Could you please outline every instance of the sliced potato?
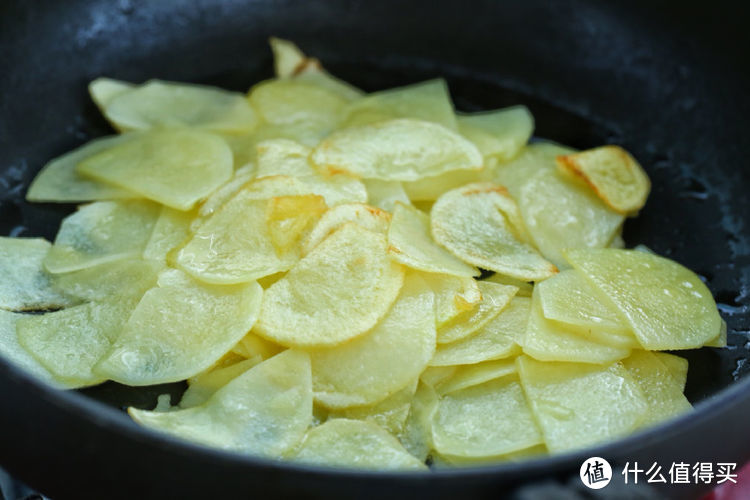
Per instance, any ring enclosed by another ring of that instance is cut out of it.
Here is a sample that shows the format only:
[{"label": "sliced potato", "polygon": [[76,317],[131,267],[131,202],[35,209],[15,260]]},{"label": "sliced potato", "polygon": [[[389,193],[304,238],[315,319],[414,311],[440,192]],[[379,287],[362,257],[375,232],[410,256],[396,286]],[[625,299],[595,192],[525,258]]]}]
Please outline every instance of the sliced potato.
[{"label": "sliced potato", "polygon": [[440,125],[413,119],[398,119],[344,129],[333,133],[319,144],[312,154],[312,160],[322,172],[343,171],[366,178],[399,181],[413,181],[423,177],[435,176],[448,171],[478,169],[482,167],[482,157],[474,145],[454,132]]},{"label": "sliced potato", "polygon": [[443,383],[451,378],[457,372],[458,368],[457,366],[428,366],[419,377],[421,382],[435,388],[439,387]]},{"label": "sliced potato", "polygon": [[522,149],[518,155],[508,162],[496,162],[488,163],[487,174],[490,180],[507,188],[514,198],[518,199],[522,187],[534,176],[541,171],[551,172],[555,170],[555,162],[557,156],[576,152],[572,149],[549,141],[541,141],[530,144]]},{"label": "sliced potato", "polygon": [[311,352],[313,387],[316,402],[328,408],[341,408],[374,404],[402,389],[418,377],[427,365],[435,350],[434,293],[419,276],[411,274],[406,277],[401,293],[383,319],[369,332],[342,345],[327,349],[321,349]]},{"label": "sliced potato", "polygon": [[316,172],[307,160],[310,153],[310,148],[289,139],[273,139],[260,142],[257,146],[257,177],[262,177],[276,175],[287,175],[297,177],[311,175]]},{"label": "sliced potato", "polygon": [[620,363],[604,366],[578,363],[540,362],[522,355],[517,359],[521,384],[544,437],[545,442],[550,452],[555,453],[582,448],[631,433],[642,423],[648,410],[648,403],[638,384]]},{"label": "sliced potato", "polygon": [[372,405],[352,407],[342,410],[340,416],[343,418],[372,421],[391,434],[396,435],[402,432],[404,427],[419,380],[417,379],[408,384],[402,389],[396,392],[379,402]]},{"label": "sliced potato", "polygon": [[393,211],[397,202],[409,205],[410,203],[409,197],[404,190],[402,183],[395,181],[385,181],[377,179],[365,179],[364,182],[368,195],[368,204],[389,212]]},{"label": "sliced potato", "polygon": [[386,238],[352,223],[347,223],[318,245],[295,265],[284,277],[265,290],[262,310],[255,332],[281,345],[312,347],[333,346],[363,334],[372,328],[387,312],[402,286],[404,272],[401,266],[390,261],[386,255]]},{"label": "sliced potato", "polygon": [[545,260],[532,246],[524,242],[525,232],[519,219],[517,206],[504,187],[489,183],[477,183],[467,185],[450,191],[441,196],[432,207],[431,216],[432,234],[436,241],[465,262],[522,280],[541,280],[549,277],[557,272],[556,266]]},{"label": "sliced potato", "polygon": [[209,196],[200,206],[198,210],[199,217],[191,224],[191,229],[194,230],[207,218],[218,210],[224,203],[230,199],[246,185],[257,176],[257,166],[253,163],[249,163],[235,170],[232,178]]},{"label": "sliced potato", "polygon": [[297,461],[309,464],[321,465],[329,467],[365,468],[384,470],[395,469],[426,469],[425,465],[408,453],[394,437],[372,422],[344,419],[333,419],[308,431],[302,444],[293,457]]},{"label": "sliced potato", "polygon": [[441,467],[440,466],[453,468],[458,467],[471,467],[495,465],[504,462],[518,462],[531,459],[543,457],[549,454],[546,445],[540,444],[525,449],[502,455],[490,457],[465,457],[446,455],[440,455],[436,453],[432,455],[433,461],[433,466]]},{"label": "sliced potato", "polygon": [[478,285],[482,298],[481,302],[472,310],[463,312],[439,328],[437,334],[437,343],[442,344],[452,343],[470,336],[479,330],[499,314],[510,302],[515,295],[518,289],[512,286],[480,281]]},{"label": "sliced potato", "polygon": [[309,253],[322,241],[335,231],[347,223],[352,222],[368,230],[385,235],[388,231],[391,220],[390,214],[378,208],[362,203],[345,203],[335,206],[324,213],[311,231],[306,236],[302,244],[302,254],[305,255]]},{"label": "sliced potato", "polygon": [[67,295],[85,301],[92,301],[105,302],[117,296],[140,297],[157,283],[157,275],[164,267],[161,263],[139,259],[123,259],[115,262],[110,262],[67,273],[54,275],[52,279],[53,286]]},{"label": "sliced potato", "polygon": [[415,202],[425,202],[437,200],[443,193],[466,184],[478,182],[482,181],[485,174],[483,170],[453,170],[437,175],[402,183],[404,189],[410,199]]},{"label": "sliced potato", "polygon": [[309,359],[304,352],[289,350],[251,368],[214,393],[210,399],[200,406],[183,410],[161,413],[129,408],[128,412],[137,423],[155,430],[178,436],[202,444],[262,456],[277,457],[294,449],[301,441],[312,420],[312,397]]},{"label": "sliced potato", "polygon": [[288,78],[294,76],[299,73],[310,60],[305,55],[293,42],[275,37],[269,37],[269,43],[273,54],[274,62],[274,70],[277,77],[282,78]]},{"label": "sliced potato", "polygon": [[146,129],[162,126],[184,126],[216,131],[236,133],[252,131],[259,121],[256,113],[241,94],[213,87],[156,80],[151,80],[129,90],[120,92],[105,101],[103,112],[107,119],[121,130]]},{"label": "sliced potato", "polygon": [[650,180],[640,164],[626,151],[619,146],[607,145],[568,155],[562,155],[557,158],[559,167],[585,180],[602,200],[615,210],[624,214],[636,212],[644,206],[650,190]]},{"label": "sliced potato", "polygon": [[267,340],[251,332],[242,338],[231,351],[243,357],[249,359],[259,355],[264,360],[276,355],[284,349],[283,347]]},{"label": "sliced potato", "polygon": [[122,81],[104,77],[100,77],[91,81],[88,86],[89,95],[102,113],[112,100],[116,97],[135,88],[134,84]]},{"label": "sliced potato", "polygon": [[496,157],[502,161],[506,161],[514,158],[526,144],[531,136],[534,126],[533,116],[525,106],[514,106],[508,108],[457,116],[458,130],[462,135],[473,142],[485,157],[490,156]]},{"label": "sliced potato", "polygon": [[167,256],[171,251],[180,246],[190,237],[190,228],[195,216],[195,212],[185,212],[164,206],[154,226],[150,237],[143,252],[143,259],[158,261],[163,263],[166,262]]},{"label": "sliced potato", "polygon": [[266,223],[271,241],[279,254],[293,252],[300,253],[303,237],[310,232],[314,225],[328,208],[322,196],[316,195],[304,195],[302,196],[288,196],[271,198],[266,207]]},{"label": "sliced potato", "polygon": [[427,384],[420,382],[415,393],[403,430],[397,437],[406,450],[412,455],[421,461],[425,461],[433,447],[432,428],[432,421],[438,402],[438,397],[433,387]]},{"label": "sliced potato", "polygon": [[163,204],[179,210],[189,210],[200,200],[205,198],[231,178],[233,170],[233,155],[227,143],[218,136],[194,130],[182,129],[160,129],[141,134],[131,140],[114,146],[89,157],[79,163],[76,168],[77,172],[94,179],[116,185]]},{"label": "sliced potato", "polygon": [[50,273],[64,273],[126,258],[140,257],[151,235],[155,223],[159,215],[158,205],[145,201],[107,201],[94,203],[80,207],[78,211],[64,219],[57,234],[54,244],[44,259],[44,266]]},{"label": "sliced potato", "polygon": [[232,380],[264,360],[259,356],[254,357],[242,360],[227,366],[221,366],[197,375],[188,381],[189,386],[183,395],[179,405],[182,408],[189,408],[201,405],[208,401],[213,394]]},{"label": "sliced potato", "polygon": [[687,383],[688,366],[688,362],[685,358],[672,354],[661,352],[653,352],[653,354],[669,371],[671,375],[677,383],[683,392]]},{"label": "sliced potato", "polygon": [[443,248],[437,245],[432,238],[430,231],[430,220],[428,216],[414,207],[397,202],[388,231],[388,251],[391,258],[400,263],[417,270],[428,272],[470,277],[480,275],[479,270],[465,263]]},{"label": "sliced potato", "polygon": [[510,358],[483,362],[471,365],[457,366],[451,376],[436,386],[436,390],[441,395],[482,384],[489,381],[515,373],[516,373],[516,366],[514,358]]},{"label": "sliced potato", "polygon": [[209,367],[231,349],[252,327],[259,313],[262,289],[256,282],[232,286],[215,286],[200,284],[178,270],[167,270],[159,276],[159,286],[148,291],[135,309],[106,356],[95,368],[96,372],[118,382],[137,386],[180,381],[197,374]]},{"label": "sliced potato", "polygon": [[705,346],[712,347],[722,348],[727,346],[727,325],[725,321],[721,319],[720,329],[718,335],[704,344]]},{"label": "sliced potato", "polygon": [[578,249],[568,251],[565,256],[573,266],[584,274],[600,295],[601,300],[610,302],[623,314],[642,346],[650,350],[687,349],[700,347],[719,334],[721,327],[721,320],[711,293],[697,275],[674,261],[652,254],[630,250],[606,249]]},{"label": "sliced potato", "polygon": [[535,421],[516,376],[511,375],[446,394],[440,400],[433,418],[432,430],[435,449],[440,453],[454,456],[475,457],[487,457],[505,454],[525,449],[543,443],[542,435]]},{"label": "sliced potato", "polygon": [[531,297],[533,291],[534,285],[533,283],[512,278],[499,273],[493,273],[482,280],[494,283],[513,286],[518,288],[517,296]]},{"label": "sliced potato", "polygon": [[477,281],[470,277],[464,277],[445,274],[423,273],[422,277],[435,293],[435,304],[436,322],[438,329],[463,312],[472,310],[481,302],[482,296]]}]

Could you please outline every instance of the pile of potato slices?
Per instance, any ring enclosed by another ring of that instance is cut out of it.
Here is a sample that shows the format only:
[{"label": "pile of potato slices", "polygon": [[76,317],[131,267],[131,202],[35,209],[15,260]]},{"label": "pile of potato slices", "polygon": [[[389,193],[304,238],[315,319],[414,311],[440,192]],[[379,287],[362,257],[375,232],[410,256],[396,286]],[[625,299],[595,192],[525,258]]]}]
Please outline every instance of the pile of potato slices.
[{"label": "pile of potato slices", "polygon": [[627,251],[620,235],[623,221],[643,208],[651,182],[633,156],[614,145],[579,152],[550,142],[531,141],[534,119],[523,105],[473,114],[456,113],[442,79],[369,94],[336,79],[287,40],[271,39],[277,77],[255,84],[247,95],[209,87],[152,80],[139,85],[103,78],[91,82],[91,97],[119,134],[97,139],[46,164],[27,192],[32,202],[86,203],[64,219],[53,244],[37,238],[0,238],[0,354],[57,388],[78,388],[111,381],[138,387],[187,380],[188,388],[179,402],[163,397],[153,411],[130,408],[131,418],[144,426],[213,447],[315,465],[380,469],[408,469],[485,464],[577,449],[620,437],[691,409],[683,394],[688,368],[686,359],[662,351],[726,345],[726,329],[708,289],[693,272],[642,247]]}]

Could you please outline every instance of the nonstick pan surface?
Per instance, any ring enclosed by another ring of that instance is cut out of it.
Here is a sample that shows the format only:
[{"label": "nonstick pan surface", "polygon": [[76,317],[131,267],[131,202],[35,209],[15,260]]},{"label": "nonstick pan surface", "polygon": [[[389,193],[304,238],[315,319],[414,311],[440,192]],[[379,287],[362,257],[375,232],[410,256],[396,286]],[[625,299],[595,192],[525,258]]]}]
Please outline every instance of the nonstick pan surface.
[{"label": "nonstick pan surface", "polygon": [[[713,7],[712,16],[684,4],[606,3],[581,1],[463,2],[238,1],[178,0],[167,2],[125,0],[5,1],[0,4],[0,235],[54,237],[61,218],[75,209],[70,205],[27,205],[23,196],[33,176],[46,161],[94,137],[113,133],[86,96],[86,82],[101,75],[138,82],[152,77],[213,84],[239,91],[272,74],[268,35],[287,37],[321,60],[333,73],[369,91],[441,76],[447,77],[458,108],[467,112],[525,103],[537,118],[536,135],[581,148],[614,142],[633,152],[651,175],[654,192],[639,218],[626,222],[625,239],[629,245],[642,243],[703,275],[729,326],[729,348],[680,352],[691,361],[687,392],[697,411],[671,422],[594,450],[524,463],[420,475],[337,472],[269,462],[199,448],[139,429],[119,409],[124,406],[153,407],[158,393],[180,394],[181,384],[133,390],[113,383],[69,394],[42,388],[0,360],[0,466],[54,498],[277,496],[321,497],[495,497],[515,491],[576,491],[577,472],[583,458],[598,454],[618,466],[629,462],[742,462],[750,458],[750,237],[750,143],[747,132],[750,101],[746,88],[748,61],[747,9],[730,3]],[[667,491],[670,496],[691,498],[709,487],[695,485]]]}]

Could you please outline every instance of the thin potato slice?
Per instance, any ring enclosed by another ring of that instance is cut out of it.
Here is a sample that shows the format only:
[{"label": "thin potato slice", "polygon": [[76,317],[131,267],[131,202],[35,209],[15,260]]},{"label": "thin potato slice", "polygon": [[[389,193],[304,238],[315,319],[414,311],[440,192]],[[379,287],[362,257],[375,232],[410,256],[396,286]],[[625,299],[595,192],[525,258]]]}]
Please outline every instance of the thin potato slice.
[{"label": "thin potato slice", "polygon": [[623,314],[642,346],[649,350],[688,349],[699,347],[719,334],[721,327],[721,320],[711,293],[695,273],[675,262],[653,254],[630,250],[604,249],[579,249],[567,251],[566,258],[575,268],[582,272],[599,293],[602,300],[610,302]]},{"label": "thin potato slice", "polygon": [[514,286],[518,289],[517,296],[530,297],[532,296],[534,285],[533,283],[512,278],[499,273],[494,273],[481,280],[499,284]]},{"label": "thin potato slice", "polygon": [[718,335],[704,344],[705,346],[712,347],[722,348],[727,346],[727,326],[726,322],[722,318]]},{"label": "thin potato slice", "polygon": [[131,191],[109,184],[95,181],[82,176],[75,170],[78,163],[111,147],[131,140],[133,135],[128,134],[120,136],[112,136],[93,140],[48,162],[37,175],[32,182],[26,195],[26,200],[34,202],[82,202],[115,199],[137,198],[139,195]]},{"label": "thin potato slice", "polygon": [[604,366],[576,363],[549,362],[545,363],[523,356],[518,358],[518,367],[522,386],[544,437],[545,442],[550,452],[555,453],[582,448],[628,434],[642,424],[648,410],[647,401],[638,384],[620,363]]},{"label": "thin potato slice", "polygon": [[435,388],[439,387],[443,383],[448,380],[457,372],[458,368],[457,366],[428,366],[419,377],[421,382]]},{"label": "thin potato slice", "polygon": [[490,457],[465,457],[446,455],[432,454],[433,466],[441,467],[440,466],[453,468],[458,467],[471,467],[496,465],[503,462],[518,462],[535,458],[539,458],[549,454],[547,448],[544,444],[539,444],[525,449],[502,455]]},{"label": "thin potato slice", "polygon": [[302,196],[292,196],[276,197],[269,200],[266,210],[266,222],[271,241],[279,254],[294,252],[299,253],[303,237],[310,232],[311,228],[328,208],[322,196],[316,195],[306,195]]},{"label": "thin potato slice", "polygon": [[363,177],[397,181],[412,181],[454,170],[469,170],[482,168],[483,159],[474,145],[454,132],[440,125],[413,119],[397,119],[384,122],[339,130],[321,142],[313,152],[311,159],[321,171],[333,172],[342,171]]},{"label": "thin potato slice", "polygon": [[440,344],[448,344],[468,337],[479,330],[499,314],[510,302],[515,295],[518,289],[512,286],[480,281],[478,285],[483,300],[473,309],[462,313],[438,329],[436,341]]},{"label": "thin potato slice", "polygon": [[51,277],[44,269],[43,262],[51,247],[50,243],[41,238],[20,238],[0,237],[0,295],[0,310],[4,309],[15,311],[40,310],[56,309],[75,304],[76,300],[57,289],[51,284]]},{"label": "thin potato slice", "polygon": [[111,147],[80,162],[76,168],[77,172],[91,178],[116,185],[163,204],[179,210],[189,210],[200,200],[205,198],[231,178],[233,170],[233,158],[231,150],[224,140],[217,136],[195,130],[181,129],[172,130],[164,129],[141,134],[126,142]]},{"label": "thin potato slice", "polygon": [[374,404],[403,388],[419,376],[427,365],[435,349],[434,294],[419,276],[411,274],[406,277],[401,293],[385,317],[369,332],[342,345],[328,349],[311,352],[313,387],[316,402],[328,408],[341,408]]},{"label": "thin potato slice", "polygon": [[135,85],[131,83],[104,77],[100,77],[91,81],[88,86],[89,95],[102,113],[112,100],[116,97],[134,89]]},{"label": "thin potato slice", "polygon": [[264,360],[274,356],[283,350],[283,347],[267,340],[251,332],[242,338],[231,351],[247,359],[259,356]]},{"label": "thin potato slice", "polygon": [[422,277],[435,293],[435,302],[436,324],[440,328],[461,313],[474,309],[483,300],[477,281],[470,277],[464,277],[445,274],[423,273]]},{"label": "thin potato slice", "polygon": [[687,380],[688,368],[688,363],[687,359],[672,354],[661,352],[653,352],[653,354],[669,371],[671,375],[676,382],[682,392],[684,392]]},{"label": "thin potato slice", "polygon": [[107,201],[94,203],[80,207],[78,211],[67,217],[63,220],[53,245],[44,260],[44,266],[50,273],[64,273],[126,258],[140,257],[150,237],[159,213],[158,205],[145,201]]},{"label": "thin potato slice", "polygon": [[362,468],[383,470],[426,469],[425,465],[408,453],[394,437],[374,423],[364,421],[344,419],[333,419],[308,431],[302,444],[293,457],[294,460],[305,463],[333,467]]},{"label": "thin potato slice", "polygon": [[178,436],[202,444],[260,456],[277,457],[294,449],[301,441],[312,420],[312,397],[309,359],[305,352],[289,350],[251,368],[217,391],[201,406],[172,412],[160,413],[129,408],[128,412],[137,423],[155,430]]},{"label": "thin potato slice", "polygon": [[385,181],[377,179],[365,179],[364,182],[368,195],[368,203],[385,211],[392,212],[398,202],[408,205],[410,204],[410,200],[403,187],[402,183],[395,181]]},{"label": "thin potato slice", "polygon": [[400,263],[417,270],[428,272],[470,277],[480,275],[479,270],[465,263],[443,248],[437,245],[432,238],[430,231],[430,220],[428,216],[414,207],[397,202],[388,231],[388,251],[391,258]]},{"label": "thin potato slice", "polygon": [[232,380],[241,375],[251,368],[261,363],[264,360],[259,356],[255,356],[226,366],[221,366],[197,375],[188,381],[189,386],[183,395],[179,405],[180,408],[189,408],[199,406],[203,404],[210,399],[212,395]]},{"label": "thin potato slice", "polygon": [[396,435],[402,432],[404,427],[419,380],[419,378],[408,384],[402,389],[375,404],[367,406],[350,407],[341,411],[340,417],[357,420],[366,420],[371,421],[392,434]]},{"label": "thin potato slice", "polygon": [[650,190],[650,180],[640,164],[626,151],[618,146],[608,145],[568,155],[564,155],[557,158],[558,166],[564,170],[580,177],[588,183],[600,198],[612,208],[617,211],[624,214],[636,212],[644,206]]},{"label": "thin potato slice", "polygon": [[541,280],[549,277],[557,272],[556,267],[545,259],[531,246],[523,241],[525,233],[522,222],[518,220],[518,209],[514,201],[503,187],[490,183],[477,183],[467,185],[448,192],[441,196],[432,207],[431,215],[432,233],[436,241],[465,262],[522,280]]},{"label": "thin potato slice", "polygon": [[388,212],[363,203],[344,203],[329,209],[319,220],[304,240],[302,244],[302,254],[305,255],[309,253],[322,241],[345,224],[352,222],[361,227],[380,234],[386,235],[392,218]]},{"label": "thin potato slice", "polygon": [[491,380],[497,379],[517,372],[516,367],[515,358],[482,362],[471,365],[458,366],[451,376],[436,386],[436,390],[441,395],[482,384]]},{"label": "thin potato slice", "polygon": [[179,381],[192,376],[206,369],[227,352],[248,332],[255,322],[260,309],[262,289],[256,282],[232,286],[215,286],[200,284],[178,270],[167,270],[159,278],[159,286],[146,292],[104,359],[96,367],[96,372],[118,382],[136,386]]},{"label": "thin potato slice", "polygon": [[502,161],[506,161],[514,158],[526,144],[531,136],[534,126],[533,116],[525,106],[514,106],[508,108],[466,115],[457,116],[458,131],[465,137],[473,142],[485,157],[490,156],[495,157]]},{"label": "thin potato slice", "polygon": [[523,148],[519,154],[509,162],[499,162],[488,164],[487,174],[490,180],[507,188],[514,198],[518,199],[522,188],[533,176],[542,171],[550,172],[555,170],[556,156],[573,153],[575,150],[550,141],[534,142]]},{"label": "thin potato slice", "polygon": [[120,130],[147,129],[162,126],[185,126],[215,131],[235,133],[252,131],[259,122],[256,113],[241,94],[213,87],[156,80],[151,80],[130,90],[116,94],[105,101],[103,112],[107,119]]},{"label": "thin potato slice", "polygon": [[475,457],[491,457],[521,450],[543,443],[542,435],[535,421],[516,376],[511,375],[446,394],[441,398],[433,418],[432,430],[435,449],[440,453],[454,456]]},{"label": "thin potato slice", "polygon": [[249,163],[235,170],[232,178],[209,196],[200,206],[198,213],[199,217],[191,224],[191,229],[195,230],[205,219],[212,215],[226,202],[230,199],[246,185],[256,177],[257,171],[257,166],[253,163]]},{"label": "thin potato slice", "polygon": [[104,302],[109,300],[113,297],[126,295],[140,298],[146,291],[156,285],[158,273],[163,269],[163,265],[156,262],[139,259],[124,259],[119,261],[106,263],[76,271],[68,273],[54,275],[52,279],[53,286],[67,295],[85,301],[93,301]]},{"label": "thin potato slice", "polygon": [[484,170],[453,170],[438,175],[407,182],[403,182],[402,185],[410,200],[414,202],[420,202],[435,201],[443,194],[448,191],[467,184],[482,181],[484,176]]},{"label": "thin potato slice", "polygon": [[168,255],[171,251],[180,246],[191,236],[190,228],[195,216],[195,212],[185,212],[164,206],[155,224],[151,235],[143,252],[143,258],[149,260],[165,263]]},{"label": "thin potato slice", "polygon": [[415,393],[403,431],[397,436],[400,442],[409,453],[421,461],[425,461],[433,447],[432,426],[432,420],[438,404],[438,396],[433,387],[427,384],[420,382]]},{"label": "thin potato slice", "polygon": [[514,297],[504,310],[475,333],[467,338],[448,344],[440,344],[434,356],[430,362],[430,366],[444,366],[473,364],[485,361],[505,358],[516,354],[521,350],[516,343],[523,337],[529,317],[531,305],[531,300],[524,297]]},{"label": "thin potato slice", "polygon": [[275,37],[269,37],[269,43],[272,51],[274,62],[274,70],[277,77],[282,78],[288,78],[294,76],[299,73],[310,60],[305,55],[293,42],[283,39]]},{"label": "thin potato slice", "polygon": [[262,310],[256,329],[257,333],[275,342],[289,346],[314,347],[333,346],[363,334],[372,328],[387,312],[402,286],[404,272],[401,266],[387,258],[385,237],[348,222],[318,245],[289,271],[286,276],[273,284],[265,291]]},{"label": "thin potato slice", "polygon": [[266,140],[257,144],[257,178],[275,175],[286,175],[296,177],[311,175],[316,172],[307,160],[311,149],[290,139],[277,139]]}]

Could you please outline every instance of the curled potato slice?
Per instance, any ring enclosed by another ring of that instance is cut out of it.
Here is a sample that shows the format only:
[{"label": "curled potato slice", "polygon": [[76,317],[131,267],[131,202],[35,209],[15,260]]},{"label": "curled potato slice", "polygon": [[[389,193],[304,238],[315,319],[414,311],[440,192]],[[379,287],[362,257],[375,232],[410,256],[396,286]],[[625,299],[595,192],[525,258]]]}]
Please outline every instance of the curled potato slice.
[{"label": "curled potato slice", "polygon": [[627,320],[641,345],[650,350],[687,349],[700,347],[720,333],[721,320],[711,293],[695,273],[675,262],[653,254],[630,250],[608,249],[578,249],[568,251],[565,256],[571,264],[583,274],[599,294],[601,299],[615,306]]},{"label": "curled potato slice", "polygon": [[341,408],[373,404],[400,390],[419,376],[433,355],[435,348],[434,294],[419,276],[410,274],[406,278],[400,294],[388,313],[371,331],[342,345],[327,349],[321,349],[311,352],[314,391],[316,402],[330,408]]},{"label": "curled potato slice", "polygon": [[105,77],[101,77],[93,80],[89,83],[88,88],[90,96],[101,112],[104,112],[104,110],[114,98],[136,88],[134,84]]},{"label": "curled potato slice", "polygon": [[333,207],[324,213],[304,240],[302,244],[302,254],[306,255],[311,251],[322,241],[335,231],[347,223],[352,222],[368,230],[385,235],[388,231],[391,220],[390,214],[378,208],[362,203],[345,203]]},{"label": "curled potato slice", "polygon": [[397,202],[388,231],[388,253],[396,261],[414,269],[427,272],[438,273],[460,276],[476,276],[480,274],[477,269],[465,263],[443,248],[437,245],[432,238],[430,231],[430,219],[426,214],[411,206]]},{"label": "curled potato slice", "polygon": [[50,273],[60,273],[74,271],[104,263],[141,255],[150,237],[159,213],[158,205],[145,201],[115,201],[97,202],[80,207],[78,211],[64,219],[56,237],[54,244],[44,259],[44,266]]},{"label": "curled potato slice", "polygon": [[510,358],[483,362],[471,365],[457,366],[450,376],[437,385],[436,389],[440,395],[447,394],[451,392],[482,384],[489,381],[515,373],[516,369],[515,358]]},{"label": "curled potato slice", "polygon": [[381,470],[396,469],[426,469],[425,465],[408,453],[398,441],[386,431],[372,422],[346,419],[333,419],[308,431],[301,446],[293,456],[294,460],[306,463],[331,467],[366,468],[376,468]]},{"label": "curled potato slice", "polygon": [[472,335],[499,314],[510,302],[515,295],[518,289],[512,286],[480,281],[478,285],[482,298],[481,302],[473,309],[460,314],[438,329],[437,340],[439,344],[445,344],[457,341]]},{"label": "curled potato slice", "polygon": [[218,136],[195,130],[183,129],[161,129],[142,133],[128,141],[111,147],[81,161],[76,168],[78,173],[95,179],[113,184],[178,210],[189,210],[200,200],[206,197],[231,178],[233,170],[232,152],[226,142]]},{"label": "curled potato slice", "polygon": [[474,145],[454,132],[440,125],[414,119],[396,119],[370,125],[348,128],[333,133],[316,147],[312,154],[312,160],[320,170],[330,172],[343,171],[366,178],[399,181],[413,181],[423,177],[433,176],[452,170],[469,170],[482,168],[482,156]]},{"label": "curled potato slice", "polygon": [[137,423],[158,431],[178,436],[198,443],[260,456],[277,457],[292,450],[299,444],[312,420],[312,397],[309,358],[305,352],[288,350],[251,368],[214,393],[205,403],[197,407],[162,413],[129,408],[128,412]]},{"label": "curled potato slice", "polygon": [[503,187],[490,183],[475,183],[449,191],[441,196],[432,207],[431,216],[432,234],[436,241],[465,262],[522,280],[541,280],[549,277],[557,272],[556,266],[545,260],[532,246],[524,242],[525,234],[516,203]]},{"label": "curled potato slice", "polygon": [[274,70],[277,77],[282,78],[288,78],[296,75],[311,61],[305,55],[293,42],[275,37],[269,37],[269,44],[273,53],[274,63]]},{"label": "curled potato slice", "polygon": [[534,126],[533,116],[525,106],[515,106],[507,108],[465,115],[459,115],[457,119],[458,129],[461,134],[475,144],[483,156],[492,156],[504,161],[509,160],[518,154],[521,149],[525,146],[531,136]]},{"label": "curled potato slice", "polygon": [[96,367],[96,372],[118,382],[137,386],[179,381],[192,376],[206,369],[227,352],[248,332],[255,322],[260,308],[262,290],[257,283],[229,286],[216,286],[200,284],[178,270],[168,270],[160,275],[158,286],[146,292],[104,359]]},{"label": "curled potato slice", "polygon": [[481,302],[482,296],[477,281],[472,278],[445,274],[429,273],[421,273],[422,277],[435,293],[435,311],[437,328],[441,327],[461,313],[472,310]]}]

